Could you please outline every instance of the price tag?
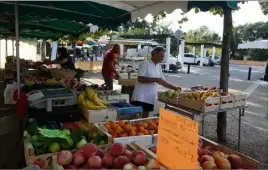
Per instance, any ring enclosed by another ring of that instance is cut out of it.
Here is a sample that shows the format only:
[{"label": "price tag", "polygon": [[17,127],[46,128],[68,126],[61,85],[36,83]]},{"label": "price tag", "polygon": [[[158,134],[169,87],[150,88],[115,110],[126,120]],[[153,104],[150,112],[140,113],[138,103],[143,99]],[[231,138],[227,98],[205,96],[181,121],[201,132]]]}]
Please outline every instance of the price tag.
[{"label": "price tag", "polygon": [[164,166],[169,169],[196,169],[197,167],[198,138],[198,122],[192,120],[188,118],[160,108],[159,124],[158,131],[157,150],[156,159]]}]

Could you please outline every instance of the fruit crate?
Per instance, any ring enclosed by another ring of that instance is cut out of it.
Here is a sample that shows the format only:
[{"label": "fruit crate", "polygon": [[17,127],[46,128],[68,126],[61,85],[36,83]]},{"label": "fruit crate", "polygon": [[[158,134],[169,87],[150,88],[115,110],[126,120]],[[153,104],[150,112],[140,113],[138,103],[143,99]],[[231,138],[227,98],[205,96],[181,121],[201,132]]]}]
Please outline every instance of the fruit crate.
[{"label": "fruit crate", "polygon": [[35,155],[35,150],[32,144],[26,139],[24,139],[24,150],[26,165],[33,165],[35,161],[39,159],[40,160],[45,162],[44,169],[51,169],[52,167],[52,157],[53,155],[57,155],[58,153],[59,152],[54,153],[50,153],[38,155]]},{"label": "fruit crate", "polygon": [[234,96],[234,107],[242,106],[246,105],[246,102],[247,94],[243,93],[235,93]]},{"label": "fruit crate", "polygon": [[[130,143],[135,142],[144,146],[152,145],[153,141],[153,135],[149,135],[135,136],[119,137],[113,138],[111,134],[108,131],[104,125],[104,123],[99,123],[94,125],[100,128],[98,129],[103,133],[107,135],[108,139],[108,144],[111,144],[115,142],[120,143],[122,143],[124,146]],[[158,119],[158,117],[149,117],[151,118],[146,118],[131,120],[124,120],[124,122],[130,124],[134,124],[138,122],[145,122],[143,121]],[[120,121],[115,121],[115,123],[119,122]]]},{"label": "fruit crate", "polygon": [[79,106],[80,111],[83,116],[87,121],[89,123],[96,123],[108,121],[116,121],[117,119],[117,111],[116,109],[112,107],[108,107],[107,109],[97,110],[88,110],[85,108],[81,106]]},{"label": "fruit crate", "polygon": [[198,111],[203,113],[212,111],[219,110],[220,101],[220,97],[215,97],[211,98],[204,99],[206,100],[204,101],[197,101],[184,98],[180,98],[179,103],[179,105],[190,109]]},{"label": "fruit crate", "polygon": [[[152,160],[153,160],[157,163],[154,165],[159,165],[159,167],[155,167],[155,168],[160,169],[166,169],[162,166],[157,162],[156,162],[154,157],[147,153],[148,152],[146,148],[140,147],[141,146],[135,143],[131,143],[126,145],[125,144],[124,149],[126,149],[132,152],[138,150],[139,150],[143,151],[146,155],[146,162],[148,162]],[[58,163],[57,158],[58,160],[58,155],[56,155],[58,154],[54,155],[53,154],[51,163],[52,165],[52,169],[59,170],[64,170],[64,167]],[[109,145],[104,145],[100,146],[96,146],[99,148],[105,151],[109,150]],[[79,169],[83,169],[82,167],[78,168]],[[76,151],[72,151],[73,154]]]},{"label": "fruit crate", "polygon": [[[239,152],[235,151],[232,150],[227,147],[224,146],[212,141],[201,136],[198,137],[202,140],[202,142],[204,147],[207,148],[213,149],[213,150],[222,152],[229,155],[233,154],[237,155],[241,158],[242,164],[242,168],[245,169],[260,169],[260,163],[256,160],[249,157]],[[156,139],[154,139],[155,143],[150,146],[145,146],[139,144],[135,144],[140,148],[144,148],[142,149],[146,151],[146,154],[150,154],[153,159],[156,159],[156,154],[151,151],[150,149],[154,147],[156,147],[157,139],[158,134],[153,137]]]},{"label": "fruit crate", "polygon": [[234,106],[235,100],[235,96],[231,94],[226,95],[228,96],[220,96],[220,104],[219,108],[222,109],[233,108]]},{"label": "fruit crate", "polygon": [[118,80],[118,85],[135,85],[137,81],[137,79],[122,79]]},{"label": "fruit crate", "polygon": [[179,97],[175,98],[162,97],[161,95],[165,93],[166,92],[158,92],[158,99],[160,99],[164,101],[167,101],[169,103],[173,103],[171,104],[178,105],[179,103]]}]

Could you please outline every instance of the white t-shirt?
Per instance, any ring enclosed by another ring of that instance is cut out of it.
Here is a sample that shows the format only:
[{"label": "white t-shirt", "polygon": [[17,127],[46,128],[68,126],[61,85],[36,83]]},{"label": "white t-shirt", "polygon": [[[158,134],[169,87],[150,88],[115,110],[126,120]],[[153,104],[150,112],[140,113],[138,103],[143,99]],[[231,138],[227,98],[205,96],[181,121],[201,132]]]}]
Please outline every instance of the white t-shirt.
[{"label": "white t-shirt", "polygon": [[[133,100],[151,104],[155,105],[157,95],[158,87],[158,83],[141,83],[137,82],[135,86],[135,88],[133,92]],[[149,60],[142,62],[139,66],[138,72],[138,76],[141,76],[151,78],[160,78],[164,79],[164,74],[163,76],[161,65],[159,64],[154,64],[150,58]]]}]

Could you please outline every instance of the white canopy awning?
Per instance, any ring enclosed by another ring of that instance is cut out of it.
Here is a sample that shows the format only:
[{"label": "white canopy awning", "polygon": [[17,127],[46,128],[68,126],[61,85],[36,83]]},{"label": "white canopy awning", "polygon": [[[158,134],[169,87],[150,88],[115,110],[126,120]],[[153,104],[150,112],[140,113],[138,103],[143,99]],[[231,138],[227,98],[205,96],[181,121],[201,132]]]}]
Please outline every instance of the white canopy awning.
[{"label": "white canopy awning", "polygon": [[172,13],[173,11],[177,9],[181,9],[183,12],[187,12],[187,6],[188,2],[186,1],[107,1],[91,0],[91,1],[107,5],[124,10],[125,10],[131,13],[131,17],[132,21],[135,21],[138,17],[143,18],[147,16],[149,14],[156,15],[161,11],[163,10],[168,13]]},{"label": "white canopy awning", "polygon": [[268,40],[259,40],[257,41],[249,42],[241,44],[238,45],[238,49],[268,49]]}]

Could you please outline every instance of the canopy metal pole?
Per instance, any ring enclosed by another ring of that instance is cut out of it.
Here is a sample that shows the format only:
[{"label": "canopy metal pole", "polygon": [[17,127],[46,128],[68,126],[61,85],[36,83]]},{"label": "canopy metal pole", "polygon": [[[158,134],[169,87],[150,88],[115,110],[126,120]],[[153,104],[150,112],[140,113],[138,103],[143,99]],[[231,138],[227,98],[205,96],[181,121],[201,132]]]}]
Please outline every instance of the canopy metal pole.
[{"label": "canopy metal pole", "polygon": [[15,53],[14,44],[14,38],[12,38],[12,56],[15,56],[14,51]]},{"label": "canopy metal pole", "polygon": [[6,52],[6,58],[8,55],[8,40],[7,37],[5,42],[7,43],[5,44],[6,50],[5,48]]},{"label": "canopy metal pole", "polygon": [[15,29],[16,45],[16,62],[17,78],[18,98],[19,100],[20,92],[20,64],[19,49],[19,28],[18,13],[18,1],[15,1]]}]

